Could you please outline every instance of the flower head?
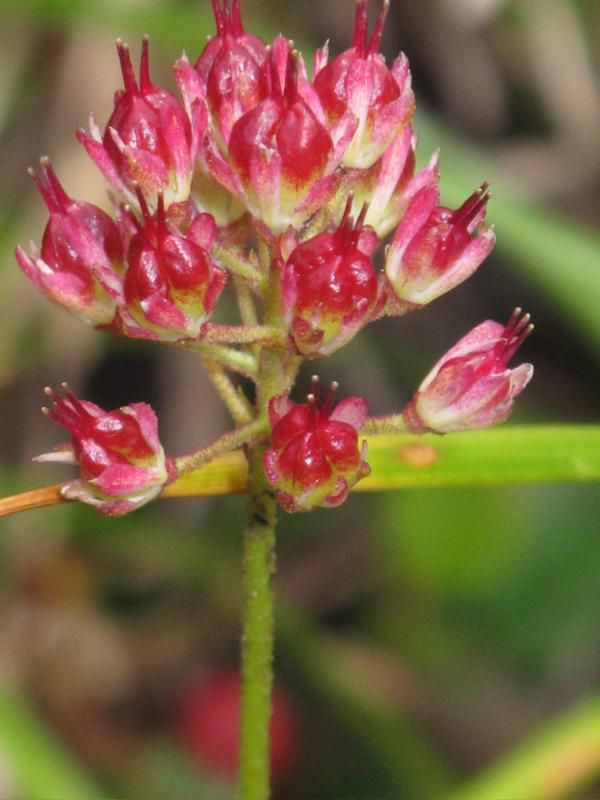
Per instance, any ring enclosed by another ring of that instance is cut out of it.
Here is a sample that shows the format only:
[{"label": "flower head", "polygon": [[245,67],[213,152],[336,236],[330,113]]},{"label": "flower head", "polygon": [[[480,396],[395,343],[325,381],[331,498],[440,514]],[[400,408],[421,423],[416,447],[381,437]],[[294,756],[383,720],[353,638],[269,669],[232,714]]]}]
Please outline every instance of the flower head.
[{"label": "flower head", "polygon": [[136,79],[127,45],[117,39],[117,47],[125,89],[116,93],[114,109],[102,136],[92,120],[92,136],[79,130],[78,137],[105,176],[124,197],[135,203],[133,189],[136,184],[141,188],[149,204],[153,207],[157,205],[158,193],[162,192],[166,205],[187,200],[201,139],[206,127],[206,111],[202,103],[195,101],[190,109],[191,120],[184,109],[170,92],[153,84],[150,78],[148,52],[148,39],[144,38],[142,48],[139,84]]},{"label": "flower head", "polygon": [[349,215],[352,202],[350,197],[339,227],[333,232],[324,232],[301,243],[292,251],[283,268],[283,294],[284,316],[297,349],[306,357],[328,355],[346,344],[368,320],[377,300],[377,277],[370,257],[377,243],[377,237],[371,229],[363,227],[365,206],[354,226]]},{"label": "flower head", "polygon": [[79,464],[81,477],[65,485],[61,494],[70,499],[77,499],[96,507],[103,513],[110,516],[119,516],[140,507],[156,497],[167,482],[175,477],[171,461],[166,458],[158,437],[158,425],[156,417],[150,406],[144,403],[135,403],[107,413],[91,402],[77,399],[63,383],[64,398],[47,388],[46,393],[53,403],[53,410],[43,409],[47,415],[70,432],[71,442],[56,448],[53,452],[39,456],[35,460]]},{"label": "flower head", "polygon": [[436,184],[423,187],[413,198],[404,217],[395,234],[386,256],[385,271],[395,297],[404,304],[422,306],[454,288],[468,278],[478,267],[491,251],[495,241],[494,231],[482,225],[489,199],[488,185],[484,184],[455,211],[438,205],[439,190]]},{"label": "flower head", "polygon": [[130,242],[127,257],[128,266],[124,282],[124,293],[128,311],[143,331],[140,335],[125,322],[124,328],[127,335],[172,340],[184,338],[197,338],[224,286],[225,274],[212,263],[209,254],[215,230],[214,220],[207,214],[200,214],[193,221],[185,237],[179,234],[167,221],[161,194],[159,196],[157,213],[152,217],[143,196],[140,191],[138,198],[142,209],[144,224],[131,217],[138,230]]},{"label": "flower head", "polygon": [[320,99],[329,123],[333,125],[345,119],[352,125],[352,137],[344,157],[344,165],[348,167],[368,168],[373,165],[400,131],[410,120],[414,107],[414,102],[407,59],[402,53],[389,70],[384,58],[378,51],[386,16],[389,9],[389,0],[385,1],[370,38],[367,30],[368,0],[357,0],[356,5],[354,34],[350,47],[328,63],[326,48],[316,56],[314,87]]},{"label": "flower head", "polygon": [[506,368],[509,360],[533,330],[529,314],[522,314],[521,309],[516,309],[505,326],[489,319],[472,330],[447,352],[426,377],[403,413],[408,429],[419,434],[426,431],[446,433],[486,427],[504,422],[510,414],[515,399],[527,385],[533,374],[533,366],[526,363],[512,369]]},{"label": "flower head", "polygon": [[100,326],[110,325],[115,315],[117,300],[121,295],[124,263],[123,246],[118,227],[106,213],[93,204],[72,200],[65,192],[48,160],[44,158],[41,162],[42,178],[29,170],[51,215],[44,232],[40,252],[33,244],[31,257],[19,246],[16,251],[17,261],[28,278],[48,297],[91,325]]},{"label": "flower head", "polygon": [[313,377],[313,391],[308,395],[306,404],[297,404],[291,401],[287,392],[273,398],[269,403],[268,411],[272,429],[271,446],[264,454],[264,465],[268,480],[274,486],[280,506],[288,512],[307,511],[319,505],[330,507],[339,505],[345,500],[349,490],[357,481],[369,474],[370,469],[364,458],[366,454],[366,441],[359,450],[357,433],[367,417],[367,406],[364,398],[350,397],[334,406],[334,398],[337,384],[333,384],[325,400],[320,404],[318,378]]}]

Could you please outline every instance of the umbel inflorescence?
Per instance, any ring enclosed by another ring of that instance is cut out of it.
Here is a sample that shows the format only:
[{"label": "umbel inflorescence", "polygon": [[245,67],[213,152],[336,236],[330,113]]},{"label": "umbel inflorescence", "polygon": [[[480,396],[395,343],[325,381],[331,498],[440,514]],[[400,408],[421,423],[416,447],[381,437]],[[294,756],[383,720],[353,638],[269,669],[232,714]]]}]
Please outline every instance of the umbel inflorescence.
[{"label": "umbel inflorescence", "polygon": [[[110,516],[126,513],[156,497],[168,482],[231,448],[259,446],[266,477],[287,512],[340,504],[355,483],[369,473],[364,435],[378,431],[453,432],[503,422],[534,371],[529,363],[510,370],[507,363],[533,327],[518,309],[505,326],[488,320],[469,332],[433,367],[406,408],[385,418],[368,418],[366,401],[358,396],[335,401],[335,387],[322,399],[317,378],[305,403],[294,403],[289,396],[302,361],[324,358],[347,344],[364,326],[379,319],[418,310],[467,279],[492,250],[495,232],[484,224],[489,193],[485,183],[455,211],[440,205],[437,155],[422,170],[415,169],[414,99],[408,62],[403,53],[388,67],[378,48],[389,4],[386,0],[369,36],[366,0],[357,0],[351,46],[330,60],[327,44],[313,55],[311,78],[302,55],[281,34],[270,45],[244,30],[238,0],[212,0],[217,30],[193,64],[184,54],[175,64],[174,75],[181,99],[151,81],[147,39],[143,42],[138,76],[125,43],[117,41],[124,87],[116,93],[113,113],[102,130],[92,117],[88,131],[76,135],[112,187],[113,216],[92,204],[69,197],[46,158],[33,177],[50,214],[40,248],[16,249],[21,269],[43,293],[89,325],[124,336],[172,344],[199,353],[238,426],[207,447],[180,458],[166,458],[159,439],[157,417],[148,405],[139,402],[108,413],[65,388],[64,397],[47,390],[54,407],[47,413],[71,433],[71,442],[39,458],[80,464],[80,478],[64,486],[64,495],[91,503]],[[237,296],[240,324],[220,324],[212,319],[227,282]],[[234,382],[237,373],[256,382],[256,400],[251,402]]]}]

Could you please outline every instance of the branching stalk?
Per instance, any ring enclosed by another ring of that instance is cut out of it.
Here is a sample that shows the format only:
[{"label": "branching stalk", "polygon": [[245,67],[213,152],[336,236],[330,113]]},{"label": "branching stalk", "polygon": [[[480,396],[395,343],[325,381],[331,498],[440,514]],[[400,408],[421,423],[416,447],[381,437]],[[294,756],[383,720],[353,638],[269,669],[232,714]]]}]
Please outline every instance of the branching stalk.
[{"label": "branching stalk", "polygon": [[251,422],[253,418],[253,409],[251,405],[240,389],[235,386],[221,365],[217,362],[204,358],[203,363],[211,380],[219,395],[223,400],[236,423],[240,425],[245,425]]},{"label": "branching stalk", "polygon": [[175,459],[175,466],[179,475],[197,469],[222,454],[235,449],[266,433],[268,426],[266,418],[262,415],[251,423],[237,428],[225,434],[206,447],[195,452]]},{"label": "branching stalk", "polygon": [[207,323],[203,331],[202,342],[206,344],[250,344],[263,343],[273,346],[282,345],[287,342],[287,334],[279,328],[267,325],[227,325],[215,323]]}]

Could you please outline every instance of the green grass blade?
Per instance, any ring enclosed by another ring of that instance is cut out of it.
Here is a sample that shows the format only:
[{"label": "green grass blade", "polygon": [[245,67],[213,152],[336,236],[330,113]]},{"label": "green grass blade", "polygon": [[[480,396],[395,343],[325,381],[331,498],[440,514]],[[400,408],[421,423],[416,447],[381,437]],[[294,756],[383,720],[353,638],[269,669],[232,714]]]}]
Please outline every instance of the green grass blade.
[{"label": "green grass blade", "polygon": [[[445,436],[400,434],[394,435],[376,435],[368,437],[368,460],[372,469],[372,475],[357,484],[356,491],[376,491],[424,487],[496,485],[515,483],[550,482],[588,482],[600,480],[600,425],[550,425],[546,426],[508,426]],[[199,470],[184,476],[167,488],[163,497],[197,496],[203,494],[221,494],[243,490],[246,478],[244,460],[240,452],[218,459]]]},{"label": "green grass blade", "polygon": [[502,759],[475,779],[447,796],[446,800],[498,800],[502,798],[524,800],[556,800],[571,795],[577,789],[588,783],[600,773],[600,697],[595,697],[586,701],[557,720],[546,726],[523,746]]},{"label": "green grass blade", "polygon": [[372,468],[372,475],[357,485],[358,490],[385,490],[415,487],[499,485],[512,483],[553,482],[586,482],[600,480],[600,426],[590,425],[509,426],[444,436],[381,435],[369,437],[368,460]]},{"label": "green grass blade", "polygon": [[76,761],[72,759],[59,741],[34,713],[26,701],[4,687],[0,687],[0,753],[8,768],[18,796],[32,800],[100,800],[106,797]]}]

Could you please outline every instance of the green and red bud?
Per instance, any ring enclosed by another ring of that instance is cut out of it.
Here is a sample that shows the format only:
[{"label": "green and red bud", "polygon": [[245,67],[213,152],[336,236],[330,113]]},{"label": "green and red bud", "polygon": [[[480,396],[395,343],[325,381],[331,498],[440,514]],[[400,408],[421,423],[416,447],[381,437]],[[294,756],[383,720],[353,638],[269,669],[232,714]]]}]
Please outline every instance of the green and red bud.
[{"label": "green and red bud", "polygon": [[287,392],[270,399],[268,410],[272,431],[270,448],[265,452],[263,461],[267,478],[276,491],[277,498],[282,508],[288,512],[308,511],[318,506],[334,507],[340,505],[346,498],[349,490],[356,482],[370,473],[370,468],[366,461],[366,441],[359,449],[358,432],[367,418],[367,403],[362,397],[349,397],[334,406],[334,398],[337,384],[333,384],[325,400],[320,404],[318,378],[313,378],[313,390],[303,405],[292,402]]},{"label": "green and red bud", "polygon": [[447,433],[487,427],[504,422],[510,414],[516,397],[523,391],[533,375],[533,365],[526,363],[512,369],[506,368],[509,360],[533,330],[529,314],[522,314],[520,309],[516,309],[505,326],[489,319],[472,330],[447,352],[426,377],[402,414],[409,430],[416,433],[428,432]]},{"label": "green and red bud", "polygon": [[118,226],[106,213],[93,204],[72,200],[65,192],[48,160],[42,158],[41,165],[42,177],[29,170],[51,215],[45,229],[40,251],[32,243],[30,256],[19,246],[16,251],[17,260],[22,270],[40,291],[87,323],[96,326],[109,326],[114,319],[118,302],[122,297],[122,276],[124,269],[123,246]]},{"label": "green and red bud", "polygon": [[412,199],[386,254],[385,271],[394,296],[401,303],[410,307],[426,305],[457,286],[473,274],[493,248],[496,236],[493,230],[482,225],[489,197],[488,185],[484,184],[466,200],[460,208],[454,211],[439,205],[439,189],[436,183],[422,188]]},{"label": "green and red bud", "polygon": [[158,434],[158,423],[152,407],[144,403],[135,403],[107,412],[90,402],[77,399],[63,383],[64,396],[60,397],[49,388],[45,391],[53,403],[53,409],[43,409],[47,415],[71,433],[71,442],[58,447],[53,452],[38,456],[35,460],[42,462],[51,461],[80,465],[80,478],[66,484],[61,491],[64,497],[90,504],[106,515],[119,516],[134,510],[158,496],[167,482],[176,477],[172,460],[166,458]]},{"label": "green and red bud", "polygon": [[207,214],[198,214],[184,237],[167,220],[161,194],[158,199],[158,206],[155,216],[151,215],[142,194],[138,190],[138,198],[143,214],[143,225],[132,214],[131,219],[137,227],[137,232],[130,241],[127,257],[127,270],[124,281],[124,295],[128,312],[141,330],[129,324],[128,315],[121,313],[123,331],[129,336],[167,340],[197,339],[225,284],[226,274],[213,263],[209,255],[216,228],[213,218]]},{"label": "green and red bud", "polygon": [[194,65],[215,126],[223,143],[227,145],[234,125],[241,116],[255,107],[266,96],[261,77],[261,68],[268,56],[267,46],[261,39],[245,32],[242,22],[239,0],[233,0],[230,9],[228,0],[223,0],[223,9],[220,5],[220,0],[212,0],[217,33],[208,43]]},{"label": "green and red bud", "polygon": [[340,226],[333,232],[324,232],[296,246],[282,268],[282,293],[283,315],[296,348],[306,358],[326,356],[343,346],[371,319],[378,297],[378,282],[371,256],[378,242],[373,230],[363,225],[366,206],[354,226],[349,215],[353,199],[349,198]]},{"label": "green and red bud", "polygon": [[402,129],[409,123],[414,110],[414,98],[411,87],[411,79],[407,58],[402,53],[389,70],[384,58],[378,51],[386,15],[389,8],[389,0],[385,1],[370,38],[367,31],[368,0],[357,0],[354,33],[351,47],[327,64],[327,48],[320,51],[315,60],[314,86],[330,125],[338,124],[344,119],[352,126],[352,135],[344,154],[343,163],[345,167],[365,169],[371,167],[382,155]]},{"label": "green and red bud", "polygon": [[125,199],[135,204],[134,187],[140,187],[149,205],[155,209],[161,192],[167,206],[174,202],[183,202],[189,198],[191,183],[199,150],[206,128],[207,118],[206,109],[203,103],[195,101],[189,106],[189,115],[170,92],[153,84],[150,78],[148,55],[148,40],[143,40],[139,84],[136,79],[128,48],[123,42],[117,41],[117,47],[125,88],[116,93],[114,109],[102,135],[92,119],[90,135],[80,130],[77,135],[91,157],[107,179]]}]

